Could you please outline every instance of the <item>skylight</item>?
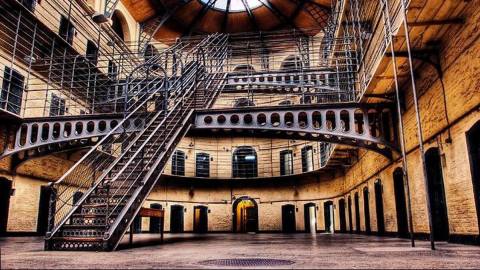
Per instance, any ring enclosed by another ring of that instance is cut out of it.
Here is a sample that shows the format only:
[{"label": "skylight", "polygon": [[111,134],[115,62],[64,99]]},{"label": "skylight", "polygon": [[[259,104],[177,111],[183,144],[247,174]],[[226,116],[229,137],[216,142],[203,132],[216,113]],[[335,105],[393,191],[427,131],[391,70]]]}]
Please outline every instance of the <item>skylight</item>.
[{"label": "skylight", "polygon": [[[229,11],[232,12],[238,12],[245,11],[248,9],[247,8],[243,2],[245,1],[246,5],[251,9],[253,9],[258,7],[262,5],[262,2],[259,0],[230,0],[230,4]],[[229,0],[216,0],[215,5],[214,3],[214,8],[225,11],[226,9],[227,11],[227,5]],[[208,4],[209,0],[199,0],[204,4]]]}]

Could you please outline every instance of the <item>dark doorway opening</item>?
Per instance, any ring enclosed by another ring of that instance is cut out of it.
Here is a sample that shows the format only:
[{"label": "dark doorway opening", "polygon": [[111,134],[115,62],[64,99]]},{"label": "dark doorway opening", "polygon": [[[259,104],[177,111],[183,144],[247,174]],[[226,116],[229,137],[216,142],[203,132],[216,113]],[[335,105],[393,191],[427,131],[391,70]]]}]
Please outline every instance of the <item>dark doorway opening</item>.
[{"label": "dark doorway opening", "polygon": [[434,240],[448,240],[449,236],[449,232],[447,208],[444,187],[444,183],[442,173],[442,169],[440,153],[438,148],[430,148],[425,154],[425,159],[427,170],[427,177],[429,189],[429,195],[432,217],[432,223],[434,234]]},{"label": "dark doorway opening", "polygon": [[48,226],[48,220],[49,210],[50,200],[52,192],[51,193],[52,189],[48,186],[41,186],[40,191],[39,207],[37,221],[37,232],[39,235],[43,235],[47,232]]},{"label": "dark doorway opening", "polygon": [[0,178],[0,235],[5,235],[7,230],[8,217],[9,211],[10,198],[11,192],[12,182],[5,178]]},{"label": "dark doorway opening", "polygon": [[355,212],[355,231],[356,233],[360,233],[361,232],[360,219],[360,212],[359,199],[359,195],[357,191],[354,196]]},{"label": "dark doorway opening", "polygon": [[170,225],[170,232],[173,233],[183,233],[184,231],[184,207],[180,205],[173,205],[171,206]]},{"label": "dark doorway opening", "polygon": [[333,203],[332,201],[328,201],[324,203],[324,212],[325,232],[327,233],[334,233],[334,218]]},{"label": "dark doorway opening", "polygon": [[365,232],[368,234],[372,233],[371,232],[370,217],[369,198],[369,192],[368,187],[364,187],[363,192],[364,215],[365,227]]},{"label": "dark doorway opening", "polygon": [[[157,217],[150,217],[149,224],[149,232],[152,233],[160,233],[161,231],[161,226],[163,226],[163,224],[161,224],[161,218]],[[157,203],[154,203],[150,205],[150,208],[154,209],[158,209],[160,210],[162,209],[162,205]]]},{"label": "dark doorway opening", "polygon": [[345,200],[340,198],[338,206],[339,207],[340,223],[340,232],[342,233],[346,233],[346,224],[345,209],[346,205],[345,204]]},{"label": "dark doorway opening", "polygon": [[403,170],[400,168],[396,168],[393,174],[394,185],[395,201],[396,210],[397,224],[397,232],[399,237],[408,237],[409,233],[408,226],[407,210],[406,205],[406,200],[404,186]]},{"label": "dark doorway opening", "polygon": [[310,232],[316,233],[317,229],[316,207],[315,203],[308,203],[304,205],[304,218],[305,232],[308,233],[312,233]]},{"label": "dark doorway opening", "polygon": [[258,232],[258,206],[256,202],[252,199],[248,197],[241,197],[234,202],[233,207],[233,232],[247,233],[248,232]]},{"label": "dark doorway opening", "polygon": [[282,232],[287,233],[294,233],[296,230],[296,222],[295,215],[296,209],[294,205],[288,204],[282,206]]},{"label": "dark doorway opening", "polygon": [[353,233],[353,229],[352,212],[352,205],[351,196],[349,196],[348,199],[348,207],[349,223],[349,232],[352,233]]},{"label": "dark doorway opening", "polygon": [[480,232],[480,120],[466,133],[467,139],[467,143],[469,155],[471,172],[475,203],[476,207],[478,224]]},{"label": "dark doorway opening", "polygon": [[195,233],[207,233],[208,231],[208,207],[204,206],[195,206],[194,209],[194,225],[193,229]]},{"label": "dark doorway opening", "polygon": [[384,211],[383,204],[383,189],[382,184],[380,179],[379,179],[375,182],[374,186],[375,198],[376,211],[377,225],[377,231],[378,235],[384,235],[385,233]]},{"label": "dark doorway opening", "polygon": [[133,223],[133,233],[141,233],[142,231],[142,217],[141,217],[138,215],[134,218]]}]

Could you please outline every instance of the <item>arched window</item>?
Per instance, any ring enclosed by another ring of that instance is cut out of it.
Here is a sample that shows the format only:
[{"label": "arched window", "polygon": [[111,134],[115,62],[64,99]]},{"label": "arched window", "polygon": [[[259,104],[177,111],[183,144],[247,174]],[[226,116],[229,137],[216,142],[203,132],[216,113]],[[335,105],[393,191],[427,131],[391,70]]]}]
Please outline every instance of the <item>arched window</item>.
[{"label": "arched window", "polygon": [[242,74],[243,73],[254,73],[255,71],[254,67],[250,65],[246,64],[243,64],[236,66],[233,71],[234,73],[238,73]]},{"label": "arched window", "polygon": [[235,178],[242,178],[257,177],[258,172],[257,169],[257,156],[256,152],[253,147],[247,146],[240,146],[233,152],[232,163],[232,176]]},{"label": "arched window", "polygon": [[126,20],[124,16],[119,10],[115,10],[113,14],[111,19],[112,21],[112,27],[113,31],[117,34],[120,39],[124,41],[128,41],[129,39],[128,26]]},{"label": "arched window", "polygon": [[240,98],[236,100],[235,99],[234,107],[238,108],[243,107],[250,107],[255,106],[255,104],[251,99],[247,98]]},{"label": "arched window", "polygon": [[209,177],[209,171],[210,167],[209,165],[210,159],[210,155],[206,153],[200,153],[196,154],[196,177]]},{"label": "arched window", "polygon": [[314,167],[313,166],[313,147],[311,146],[306,146],[301,149],[302,160],[302,172],[306,172],[313,171]]},{"label": "arched window", "polygon": [[172,158],[172,173],[173,175],[177,175],[184,176],[185,174],[185,154],[183,151],[177,150],[176,150],[173,155]]},{"label": "arched window", "polygon": [[292,150],[284,150],[280,152],[280,175],[284,176],[285,175],[289,175],[293,174],[293,154]]}]

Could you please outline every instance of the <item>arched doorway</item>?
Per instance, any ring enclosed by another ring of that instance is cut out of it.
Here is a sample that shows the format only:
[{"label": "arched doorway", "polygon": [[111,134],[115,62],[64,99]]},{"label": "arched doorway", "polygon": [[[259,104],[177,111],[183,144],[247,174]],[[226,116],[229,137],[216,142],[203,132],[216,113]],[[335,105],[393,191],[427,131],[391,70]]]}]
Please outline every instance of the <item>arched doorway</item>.
[{"label": "arched doorway", "polygon": [[363,192],[363,196],[364,212],[365,230],[366,233],[369,234],[371,233],[370,217],[369,198],[369,194],[368,187],[364,187]]},{"label": "arched doorway", "polygon": [[334,233],[334,216],[333,203],[332,201],[328,201],[324,203],[324,212],[325,232],[327,233]]},{"label": "arched doorway", "polygon": [[[157,217],[150,217],[149,228],[149,232],[152,233],[160,233],[161,231],[161,226],[163,226],[161,223],[161,218]],[[161,210],[162,209],[162,205],[157,203],[152,203],[149,207],[153,209],[157,209]]]},{"label": "arched doorway", "polygon": [[357,191],[354,196],[355,212],[355,231],[356,233],[360,233],[361,232],[360,219],[360,212],[359,199],[359,195]]},{"label": "arched doorway", "polygon": [[241,197],[234,202],[233,207],[233,232],[239,232],[243,233],[252,232],[258,232],[258,205],[254,200],[249,197]]},{"label": "arched doorway", "polygon": [[172,205],[171,207],[170,220],[170,232],[173,233],[183,233],[184,231],[184,207],[181,205]]},{"label": "arched doorway", "polygon": [[296,230],[296,223],[295,214],[296,210],[295,206],[291,204],[287,204],[282,206],[282,232],[287,233],[294,233]]},{"label": "arched doorway", "polygon": [[477,218],[478,222],[477,223],[479,227],[480,232],[480,120],[466,133],[467,139],[467,143],[469,156],[472,179],[473,188],[477,214]]},{"label": "arched doorway", "polygon": [[348,207],[349,223],[349,232],[352,233],[353,233],[353,229],[352,212],[352,205],[351,196],[348,196]]},{"label": "arched doorway", "polygon": [[5,178],[0,178],[0,235],[4,235],[6,233],[7,229],[8,218],[10,199],[12,183],[11,181]]},{"label": "arched doorway", "polygon": [[195,206],[194,209],[194,222],[193,231],[196,233],[207,233],[208,231],[208,207],[204,206]]},{"label": "arched doorway", "polygon": [[395,201],[396,210],[397,226],[397,232],[399,237],[407,237],[409,232],[408,227],[408,220],[407,215],[406,200],[404,188],[404,184],[403,171],[401,168],[396,168],[393,174],[394,187]]},{"label": "arched doorway", "polygon": [[376,213],[377,223],[377,231],[378,235],[384,235],[385,231],[384,213],[383,202],[383,189],[382,184],[380,179],[376,179],[374,186],[375,198]]},{"label": "arched doorway", "polygon": [[340,221],[340,232],[342,233],[346,233],[346,224],[345,209],[346,207],[345,202],[345,198],[344,200],[343,198],[339,200],[339,204],[338,205],[339,209]]},{"label": "arched doorway", "polygon": [[316,205],[315,203],[308,203],[304,205],[304,218],[305,232],[308,233],[316,233],[317,230]]},{"label": "arched doorway", "polygon": [[432,223],[434,234],[434,240],[448,240],[449,234],[448,218],[447,209],[442,172],[440,153],[438,148],[430,148],[425,154],[425,159],[427,170],[427,175],[429,195],[430,205],[432,216]]}]

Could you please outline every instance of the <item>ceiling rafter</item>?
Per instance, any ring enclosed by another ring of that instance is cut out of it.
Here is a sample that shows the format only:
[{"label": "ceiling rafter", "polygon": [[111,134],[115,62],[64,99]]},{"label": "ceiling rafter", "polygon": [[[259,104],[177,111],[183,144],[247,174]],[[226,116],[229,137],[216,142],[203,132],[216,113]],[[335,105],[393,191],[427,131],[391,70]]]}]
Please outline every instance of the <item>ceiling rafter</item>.
[{"label": "ceiling rafter", "polygon": [[228,17],[230,12],[230,8],[231,0],[227,0],[226,10],[224,16],[222,24],[222,32],[226,32],[226,30],[228,22]]}]

